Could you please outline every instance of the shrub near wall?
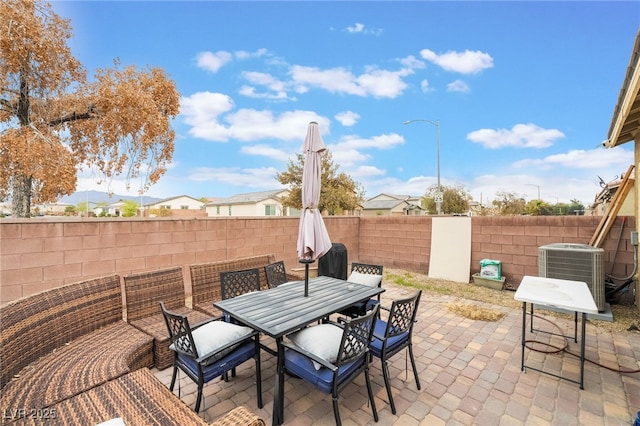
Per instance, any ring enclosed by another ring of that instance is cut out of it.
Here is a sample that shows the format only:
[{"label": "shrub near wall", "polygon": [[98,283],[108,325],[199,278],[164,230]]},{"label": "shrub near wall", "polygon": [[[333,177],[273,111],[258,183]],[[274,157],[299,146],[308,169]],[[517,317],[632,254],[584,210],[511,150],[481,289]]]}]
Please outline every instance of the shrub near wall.
[{"label": "shrub near wall", "polygon": [[[0,304],[44,290],[85,279],[116,273],[120,275],[178,265],[183,266],[188,295],[190,291],[189,264],[236,259],[242,257],[272,253],[289,268],[299,267],[296,251],[299,218],[286,217],[258,218],[233,218],[155,218],[105,218],[17,219],[0,221]],[[484,258],[502,260],[503,273],[510,284],[517,285],[524,274],[537,275],[537,246],[555,242],[588,243],[601,217],[556,216],[552,217],[472,217],[472,251],[470,273],[479,272],[479,261]],[[428,273],[431,232],[431,218],[427,216],[373,217],[336,216],[324,218],[332,242],[341,242],[347,247],[349,260],[381,264],[387,266]],[[605,272],[624,277],[633,270],[633,248],[629,242],[629,232],[636,227],[633,218],[618,218],[604,245],[606,257]]]}]

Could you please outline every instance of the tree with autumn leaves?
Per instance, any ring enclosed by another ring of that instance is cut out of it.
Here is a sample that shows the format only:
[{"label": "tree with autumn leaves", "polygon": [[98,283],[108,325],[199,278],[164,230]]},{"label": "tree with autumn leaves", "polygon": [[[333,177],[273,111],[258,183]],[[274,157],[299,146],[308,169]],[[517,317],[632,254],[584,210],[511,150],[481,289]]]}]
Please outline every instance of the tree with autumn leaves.
[{"label": "tree with autumn leaves", "polygon": [[48,3],[30,0],[1,0],[0,5],[0,198],[12,197],[12,214],[16,217],[29,217],[32,203],[52,202],[75,191],[78,170],[91,169],[107,181],[117,176],[124,176],[127,182],[144,174],[143,192],[160,178],[171,160],[174,149],[174,133],[169,123],[179,113],[179,95],[173,83],[160,68],[137,69],[133,66],[122,67],[116,59],[113,68],[97,70],[91,81],[80,63],[72,54],[67,42],[72,34],[70,22],[57,15]]}]

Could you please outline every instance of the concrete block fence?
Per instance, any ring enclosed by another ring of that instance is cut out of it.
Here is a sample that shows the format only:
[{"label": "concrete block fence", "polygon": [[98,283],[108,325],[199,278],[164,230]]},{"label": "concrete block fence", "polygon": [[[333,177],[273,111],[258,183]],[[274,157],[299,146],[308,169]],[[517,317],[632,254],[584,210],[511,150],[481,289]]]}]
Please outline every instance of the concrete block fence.
[{"label": "concrete block fence", "polygon": [[[186,289],[190,295],[189,265],[271,253],[284,261],[288,269],[298,267],[296,248],[299,219],[288,217],[257,217],[199,218],[61,218],[3,219],[0,223],[0,304],[65,284],[113,273],[121,275],[179,265],[183,267]],[[479,260],[486,258],[501,260],[503,273],[509,285],[516,288],[523,275],[537,275],[538,246],[550,243],[588,243],[601,218],[596,216],[566,216],[524,217],[472,217],[472,233],[471,274],[479,271]],[[356,261],[381,264],[388,267],[428,273],[431,247],[431,216],[377,217],[340,216],[324,218],[332,241],[343,243],[347,247],[349,262]],[[631,231],[636,227],[634,217],[618,217],[603,246],[605,250],[605,271],[616,276],[626,276],[633,271],[634,252],[629,240]]]}]

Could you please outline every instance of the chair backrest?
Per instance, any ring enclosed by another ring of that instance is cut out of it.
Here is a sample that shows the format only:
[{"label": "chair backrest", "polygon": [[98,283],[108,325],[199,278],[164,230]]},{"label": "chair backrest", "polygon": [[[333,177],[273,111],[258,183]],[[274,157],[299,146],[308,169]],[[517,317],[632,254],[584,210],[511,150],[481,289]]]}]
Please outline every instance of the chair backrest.
[{"label": "chair backrest", "polygon": [[127,315],[127,321],[133,321],[152,316],[160,313],[158,302],[163,301],[165,305],[169,309],[175,309],[186,306],[184,280],[182,266],[165,269],[124,276],[125,292]]},{"label": "chair backrest", "polygon": [[[212,302],[221,300],[220,272],[243,270],[253,268],[262,268],[266,265],[275,261],[275,254],[269,254],[242,258],[234,260],[228,260],[189,265],[192,290],[192,298],[194,305],[204,303],[211,304]],[[268,288],[265,274],[261,278],[261,288]]]},{"label": "chair backrest", "polygon": [[169,311],[161,300],[159,304],[165,320],[171,341],[177,351],[178,351],[196,359],[198,358],[197,350],[187,316]]},{"label": "chair backrest", "polygon": [[336,366],[340,366],[368,353],[369,345],[372,339],[373,332],[379,306],[377,305],[365,315],[348,320],[345,322],[343,334],[338,355],[336,362]]},{"label": "chair backrest", "polygon": [[407,332],[411,335],[413,327],[417,314],[418,307],[422,291],[420,290],[412,296],[407,298],[394,300],[391,307],[387,323],[387,327],[385,331],[385,337],[392,337]]},{"label": "chair backrest", "polygon": [[268,285],[269,288],[274,288],[288,281],[285,268],[284,261],[280,261],[269,264],[264,267]]},{"label": "chair backrest", "polygon": [[246,293],[260,290],[259,268],[254,268],[241,271],[225,272],[220,272],[221,294],[223,300],[238,296]]},{"label": "chair backrest", "polygon": [[377,265],[361,263],[353,262],[351,268],[351,272],[355,271],[364,274],[383,275],[383,265]]}]

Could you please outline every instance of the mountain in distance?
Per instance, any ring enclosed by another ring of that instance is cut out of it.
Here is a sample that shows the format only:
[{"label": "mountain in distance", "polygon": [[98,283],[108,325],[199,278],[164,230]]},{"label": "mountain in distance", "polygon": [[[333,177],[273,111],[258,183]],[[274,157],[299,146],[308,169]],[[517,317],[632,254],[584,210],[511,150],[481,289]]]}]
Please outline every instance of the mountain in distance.
[{"label": "mountain in distance", "polygon": [[82,202],[88,202],[92,204],[99,203],[112,204],[122,200],[132,200],[140,204],[142,199],[142,204],[146,205],[147,204],[154,203],[161,200],[161,198],[146,196],[137,196],[113,194],[109,195],[109,193],[99,191],[92,190],[88,191],[78,191],[70,195],[62,197],[58,201],[58,203],[76,205]]}]

